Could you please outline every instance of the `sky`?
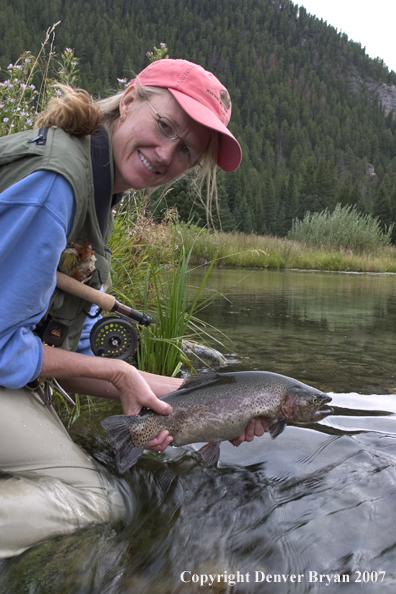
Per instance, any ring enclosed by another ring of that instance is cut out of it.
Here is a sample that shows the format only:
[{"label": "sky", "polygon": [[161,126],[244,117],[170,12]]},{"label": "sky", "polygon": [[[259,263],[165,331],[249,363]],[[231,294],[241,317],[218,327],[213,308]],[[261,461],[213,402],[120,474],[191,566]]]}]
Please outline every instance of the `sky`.
[{"label": "sky", "polygon": [[366,54],[373,58],[380,57],[389,69],[396,71],[396,38],[395,34],[396,20],[396,0],[379,0],[377,4],[371,0],[295,0],[295,4],[306,7],[307,12],[325,21],[340,31],[347,34],[349,39],[359,43],[366,48]]}]

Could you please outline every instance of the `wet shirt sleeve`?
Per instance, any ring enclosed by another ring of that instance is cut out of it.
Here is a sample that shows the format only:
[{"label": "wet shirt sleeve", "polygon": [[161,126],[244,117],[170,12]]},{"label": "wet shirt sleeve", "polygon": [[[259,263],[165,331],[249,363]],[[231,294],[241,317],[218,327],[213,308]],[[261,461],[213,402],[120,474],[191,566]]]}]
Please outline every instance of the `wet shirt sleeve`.
[{"label": "wet shirt sleeve", "polygon": [[42,365],[42,345],[40,339],[33,334],[33,330],[46,311],[56,283],[56,271],[61,253],[66,246],[67,236],[72,224],[74,215],[74,197],[72,187],[64,177],[54,172],[38,171],[15,184],[0,194],[0,385],[11,388],[20,388],[37,377]]}]

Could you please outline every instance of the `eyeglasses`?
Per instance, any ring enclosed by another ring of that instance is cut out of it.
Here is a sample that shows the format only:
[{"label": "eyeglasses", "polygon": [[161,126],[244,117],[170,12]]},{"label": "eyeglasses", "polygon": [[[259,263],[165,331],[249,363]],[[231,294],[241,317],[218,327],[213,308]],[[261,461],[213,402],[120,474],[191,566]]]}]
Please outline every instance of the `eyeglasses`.
[{"label": "eyeglasses", "polygon": [[168,118],[160,116],[158,113],[148,100],[146,98],[145,102],[146,101],[152,110],[155,115],[157,119],[157,124],[160,131],[162,135],[167,137],[170,141],[175,141],[178,139],[181,141],[178,147],[178,154],[191,166],[197,166],[202,167],[199,161],[200,157],[196,157],[192,153],[190,147],[184,143],[183,139],[179,136],[177,132],[176,125],[169,120]]}]

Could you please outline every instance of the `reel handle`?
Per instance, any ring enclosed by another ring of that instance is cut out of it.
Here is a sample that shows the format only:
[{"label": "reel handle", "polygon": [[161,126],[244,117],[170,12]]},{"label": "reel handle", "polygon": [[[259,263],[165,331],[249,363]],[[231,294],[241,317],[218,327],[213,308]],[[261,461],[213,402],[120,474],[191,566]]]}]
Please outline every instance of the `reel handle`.
[{"label": "reel handle", "polygon": [[114,296],[107,294],[81,283],[65,274],[57,271],[57,287],[66,292],[83,299],[91,303],[96,305],[101,309],[108,312],[115,311],[127,317],[144,326],[149,326],[152,322],[152,318],[146,314],[136,310],[118,302]]}]

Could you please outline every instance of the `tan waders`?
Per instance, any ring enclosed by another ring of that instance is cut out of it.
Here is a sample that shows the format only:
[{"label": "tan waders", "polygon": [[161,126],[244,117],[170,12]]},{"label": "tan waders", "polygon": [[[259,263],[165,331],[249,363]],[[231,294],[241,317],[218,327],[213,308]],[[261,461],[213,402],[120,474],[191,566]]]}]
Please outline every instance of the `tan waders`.
[{"label": "tan waders", "polygon": [[82,527],[95,523],[104,523],[130,519],[132,514],[133,496],[126,482],[109,474],[92,460],[72,441],[51,405],[45,405],[39,394],[26,388],[15,390],[0,387],[0,558],[13,556],[52,536],[71,533]]}]

